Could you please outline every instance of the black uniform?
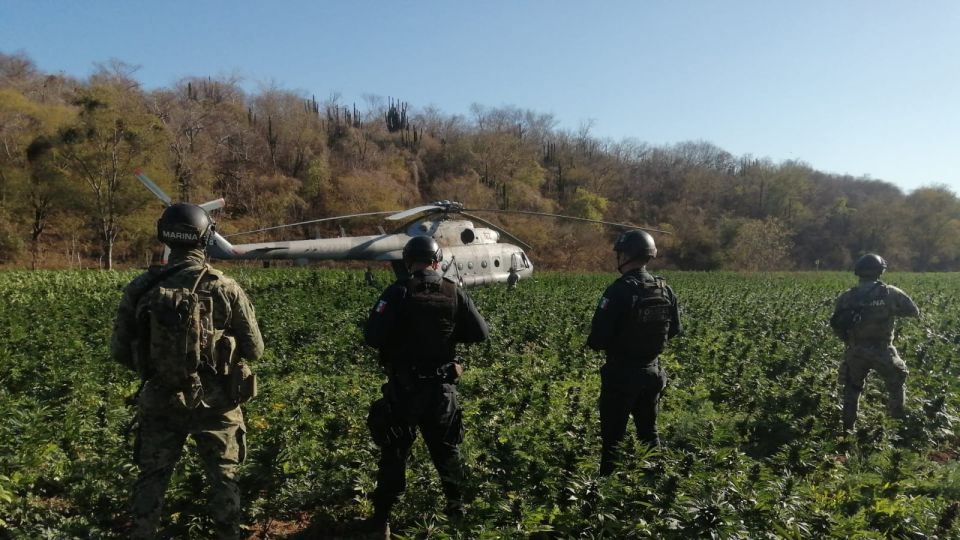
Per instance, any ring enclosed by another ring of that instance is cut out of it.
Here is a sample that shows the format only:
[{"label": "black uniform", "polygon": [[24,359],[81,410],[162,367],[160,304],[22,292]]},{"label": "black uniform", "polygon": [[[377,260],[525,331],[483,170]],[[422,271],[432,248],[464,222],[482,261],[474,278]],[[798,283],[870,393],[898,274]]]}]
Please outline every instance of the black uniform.
[{"label": "black uniform", "polygon": [[652,275],[644,269],[637,269],[626,273],[606,289],[596,309],[587,343],[592,349],[605,351],[607,361],[601,369],[600,415],[602,443],[601,474],[609,474],[613,468],[616,446],[624,439],[628,417],[632,414],[640,440],[655,446],[659,445],[656,421],[659,396],[666,384],[666,374],[659,365],[658,358],[667,340],[682,331],[676,295],[663,279]]},{"label": "black uniform", "polygon": [[383,387],[383,397],[372,405],[368,419],[370,430],[381,451],[374,502],[377,514],[386,515],[405,488],[405,471],[406,461],[419,428],[441,480],[448,502],[447,512],[463,512],[461,487],[463,471],[458,445],[462,442],[464,432],[455,384],[459,374],[459,365],[455,363],[455,344],[484,341],[488,334],[488,326],[466,293],[453,282],[428,268],[393,284],[385,290],[371,311],[365,332],[366,343],[379,349],[381,363],[388,373],[388,381]]}]

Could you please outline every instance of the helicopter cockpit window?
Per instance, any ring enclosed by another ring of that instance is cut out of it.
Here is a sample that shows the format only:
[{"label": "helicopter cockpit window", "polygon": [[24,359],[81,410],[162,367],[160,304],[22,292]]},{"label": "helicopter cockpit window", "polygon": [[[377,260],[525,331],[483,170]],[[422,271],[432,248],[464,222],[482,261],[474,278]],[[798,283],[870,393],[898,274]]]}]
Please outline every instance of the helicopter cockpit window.
[{"label": "helicopter cockpit window", "polygon": [[469,244],[473,242],[476,237],[474,231],[471,229],[464,229],[461,233],[460,237],[463,244]]},{"label": "helicopter cockpit window", "polygon": [[529,268],[530,265],[525,253],[521,253],[522,261],[523,261],[523,265],[525,268]]}]

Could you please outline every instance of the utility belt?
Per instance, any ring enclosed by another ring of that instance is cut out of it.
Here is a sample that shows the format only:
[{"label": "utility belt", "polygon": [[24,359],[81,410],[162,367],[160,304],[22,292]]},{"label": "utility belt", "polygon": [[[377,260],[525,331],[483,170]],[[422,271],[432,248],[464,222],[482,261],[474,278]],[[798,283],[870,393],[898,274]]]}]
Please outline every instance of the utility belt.
[{"label": "utility belt", "polygon": [[455,361],[443,362],[438,367],[436,364],[404,365],[396,366],[392,371],[392,376],[400,382],[402,386],[410,386],[417,383],[428,383],[433,382],[443,384],[454,384],[458,382],[463,372],[463,365]]},{"label": "utility belt", "polygon": [[646,367],[657,363],[660,355],[658,354],[649,355],[624,353],[620,351],[607,352],[606,359],[608,363],[619,365],[633,365],[639,367]]},{"label": "utility belt", "polygon": [[858,348],[876,350],[884,350],[893,347],[893,342],[885,340],[858,340],[851,338],[846,344],[848,349]]}]

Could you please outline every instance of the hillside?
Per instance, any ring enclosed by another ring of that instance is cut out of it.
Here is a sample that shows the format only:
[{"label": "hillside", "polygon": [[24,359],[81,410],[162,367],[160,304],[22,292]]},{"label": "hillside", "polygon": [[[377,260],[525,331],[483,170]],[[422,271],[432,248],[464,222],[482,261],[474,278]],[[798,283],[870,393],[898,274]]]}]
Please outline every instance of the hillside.
[{"label": "hillside", "polygon": [[[924,187],[908,194],[884,181],[827,174],[810,164],[733,155],[703,140],[658,147],[633,139],[614,141],[593,137],[589,123],[574,131],[559,130],[554,115],[514,108],[474,105],[465,116],[371,95],[361,107],[332,96],[324,100],[275,87],[247,94],[236,80],[189,76],[169,88],[146,90],[136,81],[134,68],[118,62],[105,65],[85,81],[39,71],[26,56],[0,53],[0,263],[8,267],[87,268],[146,265],[158,251],[152,228],[160,209],[130,173],[140,167],[180,200],[202,201],[225,196],[228,207],[218,217],[223,232],[239,231],[326,216],[405,208],[437,199],[459,200],[473,207],[545,211],[666,228],[676,235],[660,237],[664,266],[682,269],[847,269],[861,252],[879,251],[899,270],[960,270],[960,200],[944,187]],[[543,268],[608,268],[612,231],[536,218],[504,217],[498,222],[535,247],[531,254]],[[338,225],[302,227],[248,241],[339,235]],[[349,221],[340,223],[347,234],[376,231],[377,222]]]}]

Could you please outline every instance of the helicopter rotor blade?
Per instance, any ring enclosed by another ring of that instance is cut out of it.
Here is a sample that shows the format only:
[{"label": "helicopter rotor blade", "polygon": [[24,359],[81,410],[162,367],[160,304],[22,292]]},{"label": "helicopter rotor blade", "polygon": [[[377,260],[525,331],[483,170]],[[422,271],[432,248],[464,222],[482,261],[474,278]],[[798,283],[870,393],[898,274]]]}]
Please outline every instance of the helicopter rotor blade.
[{"label": "helicopter rotor blade", "polygon": [[166,206],[170,206],[172,203],[171,197],[164,192],[161,188],[139,169],[133,172],[136,177],[143,185],[163,202]]},{"label": "helicopter rotor blade", "polygon": [[417,207],[395,213],[384,219],[393,221],[402,220],[420,213],[438,210],[443,210],[443,207],[435,205],[426,205]]},{"label": "helicopter rotor blade", "polygon": [[471,212],[485,212],[509,214],[532,215],[537,216],[548,217],[600,224],[628,229],[635,229],[672,235],[672,232],[654,228],[639,226],[627,223],[619,223],[557,214],[541,212],[514,210],[486,209],[470,209]]},{"label": "helicopter rotor blade", "polygon": [[225,202],[223,198],[213,200],[197,205],[199,206],[208,212],[219,209],[223,208],[225,206]]},{"label": "helicopter rotor blade", "polygon": [[347,215],[324,218],[317,219],[269,227],[253,230],[234,233],[227,235],[222,235],[224,238],[261,232],[296,226],[314,223],[362,217],[389,214],[393,214],[397,211],[393,210],[391,211],[386,211],[362,213]]},{"label": "helicopter rotor blade", "polygon": [[513,241],[526,250],[532,250],[531,246],[521,240],[500,226],[496,225],[485,219],[475,215],[463,211],[458,212],[462,215],[477,221],[500,232],[504,236]]}]

